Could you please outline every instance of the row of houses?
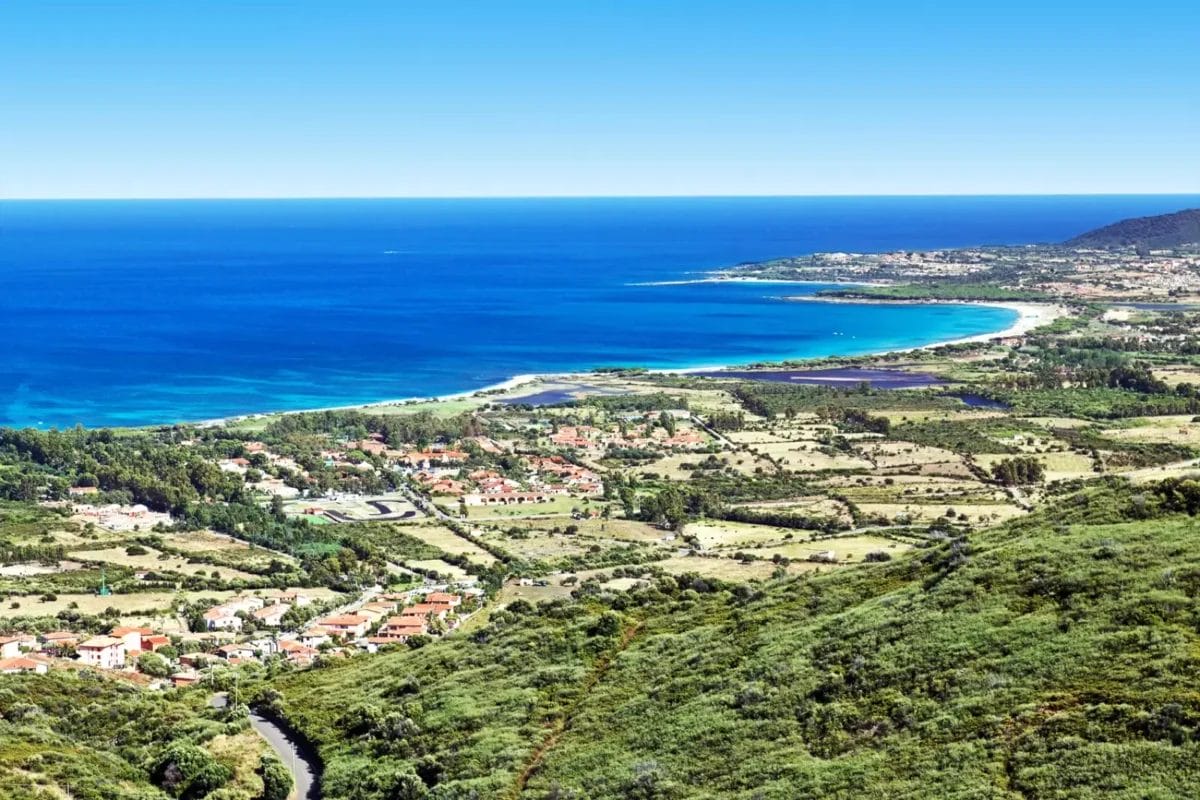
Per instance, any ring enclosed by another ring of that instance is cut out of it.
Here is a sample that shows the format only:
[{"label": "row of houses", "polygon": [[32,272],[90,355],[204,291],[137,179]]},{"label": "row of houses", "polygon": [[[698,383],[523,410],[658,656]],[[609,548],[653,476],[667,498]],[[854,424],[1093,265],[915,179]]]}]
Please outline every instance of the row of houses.
[{"label": "row of houses", "polygon": [[202,614],[207,630],[237,631],[241,630],[245,617],[251,617],[258,623],[266,627],[281,627],[284,615],[294,606],[306,606],[313,602],[311,598],[298,591],[288,591],[262,597],[251,595],[237,596],[209,609]]},{"label": "row of houses", "polygon": [[[79,663],[103,669],[124,669],[129,659],[136,658],[145,652],[154,652],[170,644],[169,637],[157,633],[150,628],[117,626],[107,635],[89,636],[69,631],[59,631],[36,635],[23,635],[0,637],[0,660],[10,662],[6,671],[47,671],[24,663],[32,656],[47,659],[55,658],[67,651],[73,650]],[[38,660],[39,665],[48,667],[49,661]]]},{"label": "row of houses", "polygon": [[[366,603],[350,612],[320,618],[299,636],[299,642],[310,647],[318,647],[326,643],[361,643],[372,653],[382,645],[407,641],[411,636],[428,633],[432,620],[454,623],[447,618],[464,602],[461,595],[437,591],[427,593],[421,602],[407,605],[410,595],[386,595],[378,600]],[[368,632],[378,625],[378,629],[373,636],[367,637]]]},{"label": "row of houses", "polygon": [[625,447],[655,447],[691,449],[709,443],[707,436],[701,432],[688,427],[682,427],[671,432],[648,421],[625,427],[623,431],[616,428],[602,429],[588,425],[564,426],[551,433],[548,438],[551,443],[559,447],[599,452],[610,446]]}]

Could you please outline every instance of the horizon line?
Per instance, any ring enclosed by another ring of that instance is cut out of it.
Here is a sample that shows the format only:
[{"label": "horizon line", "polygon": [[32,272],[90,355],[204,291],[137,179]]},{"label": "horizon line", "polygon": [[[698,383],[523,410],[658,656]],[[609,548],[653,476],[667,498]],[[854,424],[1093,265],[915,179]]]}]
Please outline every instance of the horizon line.
[{"label": "horizon line", "polygon": [[656,199],[779,199],[798,198],[821,199],[846,198],[967,198],[1032,197],[1046,198],[1065,197],[1200,197],[1200,190],[1191,191],[1131,192],[993,192],[967,193],[945,192],[907,193],[780,193],[734,194],[719,193],[669,194],[488,194],[434,195],[340,194],[319,195],[225,195],[67,196],[52,197],[24,196],[0,197],[0,202],[132,202],[159,201],[299,201],[322,200],[523,200]]}]

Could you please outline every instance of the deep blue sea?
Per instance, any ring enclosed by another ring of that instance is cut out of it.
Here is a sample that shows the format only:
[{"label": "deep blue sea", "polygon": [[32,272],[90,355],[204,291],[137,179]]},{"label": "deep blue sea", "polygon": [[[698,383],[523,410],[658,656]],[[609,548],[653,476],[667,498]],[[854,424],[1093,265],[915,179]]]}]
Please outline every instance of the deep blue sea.
[{"label": "deep blue sea", "polygon": [[930,343],[1005,328],[1013,317],[1007,310],[959,306],[892,307],[784,302],[777,297],[818,288],[751,284],[637,285],[699,277],[700,272],[744,262],[819,251],[872,251],[1054,241],[1120,218],[1197,206],[1200,197],[1111,196],[1105,197],[557,199],[449,200],[122,201],[0,201],[0,425],[39,426],[146,424],[434,395],[482,387],[519,374],[619,365],[682,367],[865,352]]}]

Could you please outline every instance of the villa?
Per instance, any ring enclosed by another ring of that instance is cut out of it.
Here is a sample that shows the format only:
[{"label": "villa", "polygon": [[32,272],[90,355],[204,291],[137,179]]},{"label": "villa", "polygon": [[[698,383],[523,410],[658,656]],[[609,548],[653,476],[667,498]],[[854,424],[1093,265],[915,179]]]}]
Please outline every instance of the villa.
[{"label": "villa", "polygon": [[356,614],[346,614],[342,615],[336,615],[320,619],[317,624],[326,630],[330,634],[344,638],[357,638],[365,635],[371,621],[368,617]]},{"label": "villa", "polygon": [[24,672],[29,672],[37,674],[45,674],[49,669],[49,665],[45,662],[25,657],[8,658],[0,659],[0,674],[14,674]]},{"label": "villa", "polygon": [[291,605],[284,603],[276,603],[254,611],[252,615],[255,620],[261,624],[270,627],[279,627],[285,614],[291,609]]},{"label": "villa", "polygon": [[97,636],[78,645],[77,650],[79,660],[85,664],[105,669],[117,669],[125,667],[126,655],[125,643],[123,639],[107,636]]},{"label": "villa", "polygon": [[109,635],[114,638],[121,639],[124,643],[127,655],[132,655],[136,653],[147,649],[143,643],[144,638],[153,635],[153,630],[149,628],[121,627],[114,627]]},{"label": "villa", "polygon": [[208,630],[240,630],[242,626],[242,620],[237,615],[237,611],[226,605],[218,605],[204,612],[203,619]]}]

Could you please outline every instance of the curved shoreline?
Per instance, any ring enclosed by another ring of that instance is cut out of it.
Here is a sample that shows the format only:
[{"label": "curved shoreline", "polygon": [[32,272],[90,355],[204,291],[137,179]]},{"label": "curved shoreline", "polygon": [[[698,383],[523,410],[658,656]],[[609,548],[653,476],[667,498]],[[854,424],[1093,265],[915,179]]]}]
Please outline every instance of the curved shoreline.
[{"label": "curved shoreline", "polygon": [[[855,304],[860,305],[947,305],[993,307],[1015,312],[1018,316],[1011,325],[1001,330],[933,342],[922,345],[891,348],[840,357],[870,357],[926,350],[946,346],[984,342],[1023,335],[1070,313],[1063,304],[1026,301],[908,300],[833,298],[812,295],[785,297],[787,301]],[[445,402],[467,399],[481,395],[503,393],[530,383],[568,379],[593,373],[591,369],[561,372],[520,374],[488,386],[440,395],[402,398],[312,408],[253,412],[199,421],[191,424],[211,426],[260,417],[329,411],[349,411],[434,402]],[[651,374],[681,375],[703,371],[718,371],[745,367],[745,364],[727,363],[670,368],[650,368],[645,371]],[[817,357],[791,359],[785,357],[770,361],[756,361],[755,364],[774,363],[778,364],[817,360]],[[717,278],[698,282],[721,282],[729,280],[755,281],[757,279]],[[811,283],[804,281],[780,281],[770,283]]]}]

